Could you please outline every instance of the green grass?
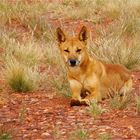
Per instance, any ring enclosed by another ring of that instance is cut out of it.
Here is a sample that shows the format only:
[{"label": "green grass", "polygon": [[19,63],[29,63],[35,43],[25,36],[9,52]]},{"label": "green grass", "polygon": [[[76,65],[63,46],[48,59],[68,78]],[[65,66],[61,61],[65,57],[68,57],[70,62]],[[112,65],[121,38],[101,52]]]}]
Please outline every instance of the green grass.
[{"label": "green grass", "polygon": [[111,137],[109,133],[101,133],[103,134],[99,134],[98,139],[101,140],[111,140]]},{"label": "green grass", "polygon": [[12,140],[12,130],[9,130],[10,128],[4,125],[1,125],[0,128],[0,140]]},{"label": "green grass", "polygon": [[12,138],[11,134],[7,133],[2,133],[4,134],[0,134],[0,140],[12,140]]},{"label": "green grass", "polygon": [[89,134],[87,130],[83,129],[78,129],[74,131],[71,135],[69,140],[88,140]]},{"label": "green grass", "polygon": [[93,116],[95,118],[96,118],[104,112],[106,111],[99,105],[95,102],[92,102],[89,107],[88,110],[88,111],[92,117]]}]

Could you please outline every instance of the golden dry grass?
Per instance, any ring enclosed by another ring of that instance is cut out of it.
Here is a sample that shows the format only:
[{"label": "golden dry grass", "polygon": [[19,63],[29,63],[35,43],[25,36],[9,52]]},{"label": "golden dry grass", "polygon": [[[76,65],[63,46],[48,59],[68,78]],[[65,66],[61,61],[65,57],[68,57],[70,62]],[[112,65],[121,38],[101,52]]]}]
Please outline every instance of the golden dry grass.
[{"label": "golden dry grass", "polygon": [[[34,71],[38,74],[40,78],[43,83],[38,83],[41,85],[45,84],[44,80],[48,81],[45,83],[53,86],[55,90],[60,91],[64,94],[69,92],[69,88],[68,84],[64,85],[59,83],[64,80],[67,84],[67,80],[62,76],[65,71],[64,65],[60,56],[55,42],[54,31],[50,26],[46,19],[47,12],[53,13],[50,18],[61,18],[65,19],[69,18],[74,20],[78,19],[85,20],[92,22],[95,27],[99,24],[98,33],[98,37],[90,43],[90,52],[93,56],[105,61],[109,63],[120,63],[124,65],[128,68],[134,70],[140,68],[140,43],[139,39],[140,31],[140,4],[139,0],[132,1],[132,0],[121,1],[109,0],[78,0],[74,1],[70,0],[63,1],[62,3],[49,3],[42,0],[38,2],[29,3],[23,0],[19,0],[14,2],[10,2],[6,0],[0,0],[0,15],[1,19],[0,32],[0,46],[4,51],[0,57],[0,61],[2,61],[4,66],[4,74],[8,70],[7,76],[11,77],[11,73],[9,71],[13,69],[20,69],[16,65],[17,62],[25,69],[24,73],[34,73]],[[33,67],[39,68],[38,67],[43,64],[47,69],[51,66],[56,68],[60,76],[52,77],[54,76],[49,76],[47,72],[44,74],[39,74],[38,70]],[[108,19],[112,22],[108,25],[104,26],[102,23],[104,19]],[[31,76],[34,82],[37,77]],[[16,61],[16,63],[14,61],[14,64],[12,60]],[[46,75],[46,78],[43,77]]]}]

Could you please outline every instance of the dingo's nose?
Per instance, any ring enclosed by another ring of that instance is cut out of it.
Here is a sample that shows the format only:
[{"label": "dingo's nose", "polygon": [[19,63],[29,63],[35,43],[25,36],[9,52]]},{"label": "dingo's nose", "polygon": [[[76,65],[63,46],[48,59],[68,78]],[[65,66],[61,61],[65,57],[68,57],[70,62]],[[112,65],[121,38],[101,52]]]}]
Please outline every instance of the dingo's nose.
[{"label": "dingo's nose", "polygon": [[70,59],[69,62],[71,66],[76,66],[76,60],[72,59]]}]

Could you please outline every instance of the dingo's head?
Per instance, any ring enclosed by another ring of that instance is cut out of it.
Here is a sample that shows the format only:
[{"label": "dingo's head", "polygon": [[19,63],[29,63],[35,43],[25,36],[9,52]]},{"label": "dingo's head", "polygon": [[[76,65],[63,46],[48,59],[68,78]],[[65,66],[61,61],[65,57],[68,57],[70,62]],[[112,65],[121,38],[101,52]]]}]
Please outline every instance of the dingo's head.
[{"label": "dingo's head", "polygon": [[87,28],[84,26],[83,26],[78,35],[78,37],[74,37],[68,38],[60,28],[57,28],[57,38],[59,45],[60,50],[65,62],[68,67],[76,67],[81,65],[84,61],[87,55],[86,46],[88,37]]}]

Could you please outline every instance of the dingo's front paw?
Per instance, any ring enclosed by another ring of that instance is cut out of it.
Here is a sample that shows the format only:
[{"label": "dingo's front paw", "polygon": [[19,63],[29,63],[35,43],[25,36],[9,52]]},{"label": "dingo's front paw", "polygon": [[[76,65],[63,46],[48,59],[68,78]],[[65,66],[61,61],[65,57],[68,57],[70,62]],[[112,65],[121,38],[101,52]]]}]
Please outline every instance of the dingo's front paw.
[{"label": "dingo's front paw", "polygon": [[74,106],[80,106],[81,105],[80,101],[75,99],[71,99],[70,105],[71,107]]},{"label": "dingo's front paw", "polygon": [[78,101],[80,100],[72,99],[70,103],[71,108],[73,106],[75,106],[88,105],[84,100]]}]

